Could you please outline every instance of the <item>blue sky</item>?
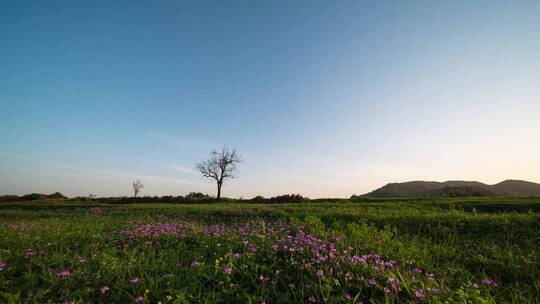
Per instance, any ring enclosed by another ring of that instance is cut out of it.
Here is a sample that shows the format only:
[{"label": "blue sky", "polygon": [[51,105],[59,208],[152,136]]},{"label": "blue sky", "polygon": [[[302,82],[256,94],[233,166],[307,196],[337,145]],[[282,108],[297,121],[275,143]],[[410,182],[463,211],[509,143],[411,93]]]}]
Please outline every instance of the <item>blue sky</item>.
[{"label": "blue sky", "polygon": [[68,195],[129,195],[131,181],[139,179],[145,184],[144,195],[177,195],[195,191],[214,193],[214,185],[194,172],[194,165],[211,150],[225,144],[238,150],[246,162],[241,165],[239,178],[224,185],[224,195],[233,197],[298,193],[312,197],[348,197],[392,182],[421,179],[430,180],[465,179],[494,183],[510,177],[540,182],[540,1],[404,1],[147,1],[4,1],[0,7],[0,195],[59,191]]}]

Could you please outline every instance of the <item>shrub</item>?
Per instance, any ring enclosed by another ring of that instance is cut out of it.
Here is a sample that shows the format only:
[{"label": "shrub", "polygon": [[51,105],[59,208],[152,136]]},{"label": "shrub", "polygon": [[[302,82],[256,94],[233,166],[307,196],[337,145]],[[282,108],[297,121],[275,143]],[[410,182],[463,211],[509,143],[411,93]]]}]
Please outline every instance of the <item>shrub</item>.
[{"label": "shrub", "polygon": [[270,198],[270,203],[276,204],[293,203],[301,203],[309,201],[309,199],[302,196],[298,194],[289,194],[285,195],[277,196]]}]

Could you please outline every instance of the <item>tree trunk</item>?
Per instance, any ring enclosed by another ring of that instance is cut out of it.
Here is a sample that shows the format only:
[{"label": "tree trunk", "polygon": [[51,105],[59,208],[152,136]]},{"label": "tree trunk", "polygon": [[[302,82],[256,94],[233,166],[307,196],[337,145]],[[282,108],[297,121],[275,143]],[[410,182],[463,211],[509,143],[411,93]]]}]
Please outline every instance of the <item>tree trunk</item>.
[{"label": "tree trunk", "polygon": [[222,183],[220,182],[217,183],[218,188],[217,195],[217,199],[219,202],[219,200],[221,196],[221,189]]}]

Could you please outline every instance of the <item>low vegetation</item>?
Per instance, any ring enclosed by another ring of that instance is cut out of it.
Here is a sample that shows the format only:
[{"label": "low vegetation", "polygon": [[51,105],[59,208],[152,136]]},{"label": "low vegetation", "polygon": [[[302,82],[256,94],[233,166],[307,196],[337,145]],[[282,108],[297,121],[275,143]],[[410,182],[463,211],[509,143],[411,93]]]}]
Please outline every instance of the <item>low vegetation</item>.
[{"label": "low vegetation", "polygon": [[[151,200],[121,204],[103,199],[53,199],[0,203],[0,303],[342,303],[535,303],[540,301],[540,245],[540,198],[482,198],[399,200],[364,199],[342,200],[308,200],[291,195],[292,204],[285,199],[224,200],[220,203],[207,204],[205,195],[193,194],[188,201],[201,200],[199,204],[159,203]],[[144,200],[140,197],[129,200]]]}]

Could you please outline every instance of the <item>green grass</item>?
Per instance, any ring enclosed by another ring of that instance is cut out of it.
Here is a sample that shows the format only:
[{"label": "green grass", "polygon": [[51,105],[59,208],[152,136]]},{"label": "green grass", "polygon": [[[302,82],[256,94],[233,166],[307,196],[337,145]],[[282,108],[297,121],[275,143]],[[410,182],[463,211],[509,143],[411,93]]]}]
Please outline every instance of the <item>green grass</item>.
[{"label": "green grass", "polygon": [[[150,204],[117,205],[68,200],[0,204],[0,262],[0,303],[132,303],[138,300],[144,303],[305,303],[311,300],[320,303],[466,303],[540,303],[540,198],[461,198],[460,199],[327,201],[319,200],[301,204],[259,205],[240,202],[235,203],[190,205]],[[153,236],[137,234],[144,227],[162,229]],[[103,295],[99,288],[109,287]]]}]

